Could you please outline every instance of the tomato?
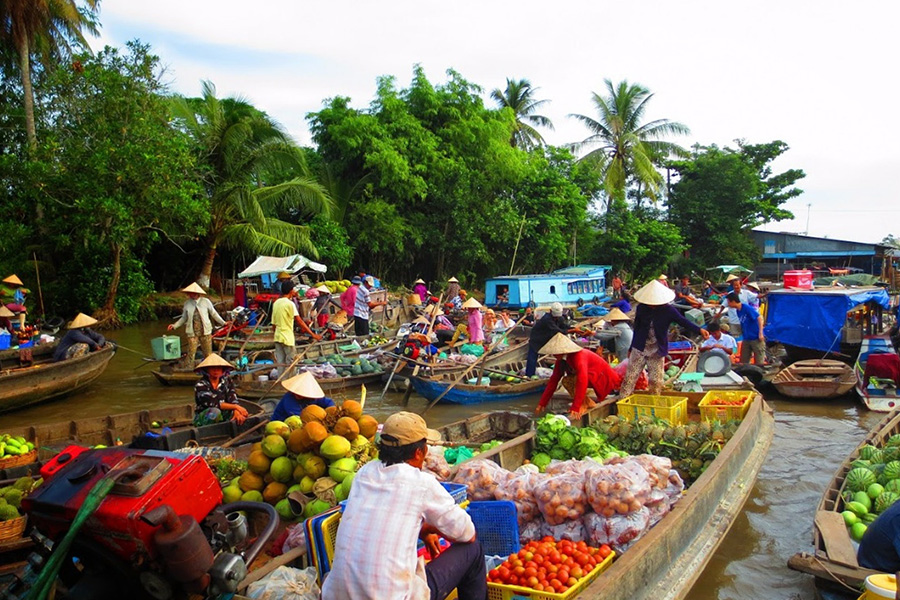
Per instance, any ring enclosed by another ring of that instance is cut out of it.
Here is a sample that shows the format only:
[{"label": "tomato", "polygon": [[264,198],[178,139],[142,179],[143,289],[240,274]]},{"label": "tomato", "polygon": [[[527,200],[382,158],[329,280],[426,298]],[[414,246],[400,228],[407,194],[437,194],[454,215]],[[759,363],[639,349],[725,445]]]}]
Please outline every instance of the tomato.
[{"label": "tomato", "polygon": [[525,573],[526,569],[525,570],[524,566],[519,565],[514,567],[513,572],[517,577],[521,577]]},{"label": "tomato", "polygon": [[566,582],[566,585],[570,587],[576,585],[578,582],[576,578],[570,576]]},{"label": "tomato", "polygon": [[577,566],[570,570],[570,575],[575,578],[579,579],[583,577],[584,576],[584,572],[582,568],[578,566]]},{"label": "tomato", "polygon": [[559,570],[559,566],[554,564],[550,564],[547,568],[547,571],[552,574],[556,574]]},{"label": "tomato", "polygon": [[539,591],[544,591],[545,587],[543,584],[539,583],[535,584],[537,585],[532,586],[534,590]]},{"label": "tomato", "polygon": [[506,580],[510,577],[510,573],[509,569],[505,566],[502,566],[497,569],[499,575],[501,579]]},{"label": "tomato", "polygon": [[534,553],[530,551],[526,551],[524,554],[523,559],[526,561],[532,561],[534,557]]},{"label": "tomato", "polygon": [[539,580],[534,576],[532,576],[527,578],[527,586],[533,588],[539,584]]},{"label": "tomato", "polygon": [[601,559],[604,559],[608,557],[611,553],[611,549],[608,545],[604,544],[598,549],[598,554],[600,555]]},{"label": "tomato", "polygon": [[551,544],[555,543],[554,537],[550,536],[546,536],[541,539],[541,542]]},{"label": "tomato", "polygon": [[557,577],[561,582],[565,583],[569,578],[569,574],[568,570],[562,569],[557,573]]},{"label": "tomato", "polygon": [[554,550],[548,555],[548,556],[551,561],[555,564],[560,564],[561,560],[561,555],[558,551]]}]

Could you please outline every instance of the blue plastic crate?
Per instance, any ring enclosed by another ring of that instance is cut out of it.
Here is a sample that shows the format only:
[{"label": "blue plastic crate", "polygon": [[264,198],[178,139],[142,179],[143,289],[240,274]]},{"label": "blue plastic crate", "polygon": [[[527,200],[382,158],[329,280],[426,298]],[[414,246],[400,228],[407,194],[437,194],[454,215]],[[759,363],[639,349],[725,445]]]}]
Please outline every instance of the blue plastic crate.
[{"label": "blue plastic crate", "polygon": [[457,504],[463,503],[467,498],[467,486],[464,484],[459,484],[447,482],[442,482],[441,485],[446,489]]},{"label": "blue plastic crate", "polygon": [[490,556],[494,555],[505,556],[519,551],[520,547],[516,505],[511,501],[472,501],[468,506],[467,510],[474,523],[478,541],[482,544],[485,555]]}]

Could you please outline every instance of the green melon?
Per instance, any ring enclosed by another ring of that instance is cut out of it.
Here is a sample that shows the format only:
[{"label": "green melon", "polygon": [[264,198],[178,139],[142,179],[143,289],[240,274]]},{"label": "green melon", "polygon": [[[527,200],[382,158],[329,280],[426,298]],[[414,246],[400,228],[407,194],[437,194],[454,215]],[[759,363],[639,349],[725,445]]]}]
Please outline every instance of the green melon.
[{"label": "green melon", "polygon": [[872,445],[865,445],[860,448],[859,452],[859,456],[861,459],[868,460],[873,463],[881,461],[875,459],[876,454],[881,454],[878,448]]},{"label": "green melon", "polygon": [[875,512],[879,514],[883,512],[893,504],[899,500],[900,500],[900,495],[892,492],[884,492],[875,499]]},{"label": "green melon", "polygon": [[859,467],[853,469],[847,474],[845,482],[848,488],[852,491],[856,492],[865,490],[872,484],[877,483],[877,477],[871,470]]}]

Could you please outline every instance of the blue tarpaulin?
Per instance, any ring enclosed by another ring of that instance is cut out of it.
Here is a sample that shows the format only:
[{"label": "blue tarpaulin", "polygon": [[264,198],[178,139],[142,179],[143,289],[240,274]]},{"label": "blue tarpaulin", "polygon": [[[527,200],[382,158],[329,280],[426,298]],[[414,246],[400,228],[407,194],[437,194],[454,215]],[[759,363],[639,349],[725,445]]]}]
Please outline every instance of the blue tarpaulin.
[{"label": "blue tarpaulin", "polygon": [[887,310],[889,306],[889,296],[883,288],[828,292],[811,292],[807,291],[787,292],[773,292],[769,294],[768,300],[767,323],[765,327],[765,336],[769,340],[804,348],[819,350],[824,352],[839,349],[841,331],[846,321],[847,313],[860,304],[875,302]]}]

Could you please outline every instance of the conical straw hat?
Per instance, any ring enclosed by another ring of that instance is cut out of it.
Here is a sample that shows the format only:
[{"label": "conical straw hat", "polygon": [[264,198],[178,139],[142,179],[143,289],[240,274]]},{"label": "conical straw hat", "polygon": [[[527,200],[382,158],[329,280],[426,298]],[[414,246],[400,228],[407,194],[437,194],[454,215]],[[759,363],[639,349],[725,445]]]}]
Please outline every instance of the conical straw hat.
[{"label": "conical straw hat", "polygon": [[430,320],[423,316],[419,317],[413,321],[414,322],[412,323],[429,325],[430,324]]},{"label": "conical straw hat", "polygon": [[330,289],[326,286],[323,284],[315,288],[317,290],[321,292],[328,293],[330,293]]},{"label": "conical straw hat", "polygon": [[668,278],[666,274],[662,274],[657,278],[660,280],[667,280]]},{"label": "conical straw hat", "polygon": [[737,276],[733,274],[731,274],[725,279],[726,283],[728,283],[735,280],[739,280],[740,278]]},{"label": "conical straw hat", "polygon": [[426,313],[430,316],[435,316],[435,315],[439,316],[444,314],[438,305],[435,304],[425,309]]},{"label": "conical straw hat", "polygon": [[218,355],[218,354],[213,353],[208,356],[199,364],[195,367],[195,371],[198,370],[210,367],[222,367],[230,369],[234,369],[233,365]]},{"label": "conical straw hat", "polygon": [[455,277],[451,277],[448,281],[448,283],[457,283],[459,282],[457,278]]},{"label": "conical straw hat", "polygon": [[298,396],[305,398],[313,398],[311,399],[323,398],[325,394],[313,375],[306,371],[301,373],[282,382],[281,385],[287,390]]},{"label": "conical straw hat", "polygon": [[668,288],[657,280],[653,280],[638,290],[634,295],[634,299],[640,303],[652,306],[664,305],[673,301],[675,297],[674,291]]},{"label": "conical straw hat", "polygon": [[68,325],[68,329],[75,329],[79,328],[88,327],[97,323],[97,320],[83,313],[79,313]]},{"label": "conical straw hat", "polygon": [[462,304],[462,308],[470,309],[471,307],[476,309],[484,306],[474,298],[469,298],[466,302]]},{"label": "conical straw hat", "polygon": [[562,333],[558,333],[538,351],[541,354],[559,355],[579,352],[583,349],[577,344]]},{"label": "conical straw hat", "polygon": [[203,295],[207,295],[207,292],[198,284],[195,282],[185,288],[179,291],[186,293],[195,293]]},{"label": "conical straw hat", "polygon": [[618,308],[614,307],[608,314],[602,318],[609,321],[620,320],[630,320],[630,317]]},{"label": "conical straw hat", "polygon": [[13,274],[4,279],[3,282],[15,285],[22,286],[24,285],[22,281],[16,276],[18,275]]},{"label": "conical straw hat", "polygon": [[10,310],[4,306],[0,305],[0,317],[12,317],[16,315]]},{"label": "conical straw hat", "polygon": [[414,284],[425,284],[425,280],[424,282],[421,278],[414,280]]}]

